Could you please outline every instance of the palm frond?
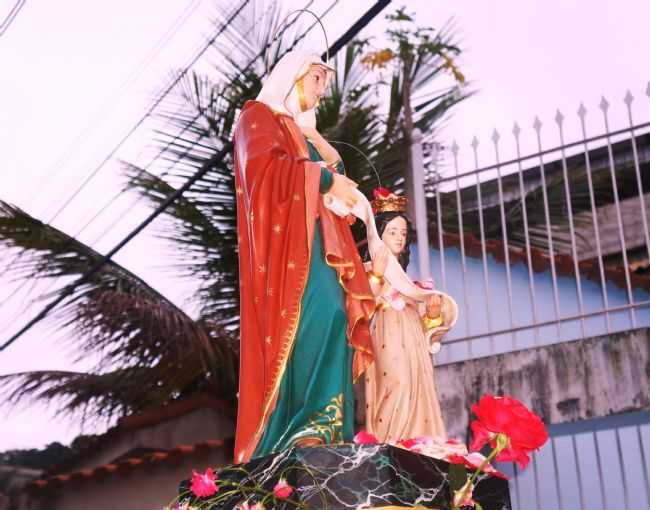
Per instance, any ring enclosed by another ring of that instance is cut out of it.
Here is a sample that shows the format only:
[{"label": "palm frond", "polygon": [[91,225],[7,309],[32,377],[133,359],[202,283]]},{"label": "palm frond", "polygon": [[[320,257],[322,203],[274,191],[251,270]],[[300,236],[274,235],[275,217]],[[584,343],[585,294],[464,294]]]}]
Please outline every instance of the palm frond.
[{"label": "palm frond", "polygon": [[[197,297],[203,317],[209,317],[218,324],[225,326],[236,335],[239,314],[236,215],[236,205],[233,193],[217,193],[213,190],[206,190],[205,193],[192,193],[178,199],[165,210],[166,222],[160,230],[160,236],[170,242],[174,248],[173,252],[180,275],[200,284]],[[157,206],[176,190],[164,180],[140,168],[126,164],[125,171],[134,189],[151,202],[153,206]]]},{"label": "palm frond", "polygon": [[[59,327],[72,329],[78,342],[78,358],[99,353],[102,366],[139,363],[153,364],[164,358],[177,359],[189,351],[197,353],[211,365],[219,362],[208,332],[180,309],[141,279],[114,261],[110,261],[85,284],[77,287],[54,316]],[[100,253],[57,229],[41,222],[18,208],[0,201],[0,244],[26,252],[10,270],[14,275],[24,278],[64,278],[69,280],[84,273],[102,257]]]},{"label": "palm frond", "polygon": [[17,405],[21,403],[40,401],[57,403],[58,414],[82,416],[84,420],[103,420],[138,412],[148,408],[164,405],[195,391],[206,390],[226,398],[234,391],[233,381],[223,382],[218,379],[228,379],[232,374],[207,371],[189,354],[179,361],[170,362],[163,360],[153,366],[134,365],[101,372],[39,371],[24,372],[0,376],[0,394],[5,405]]},{"label": "palm frond", "polygon": [[[246,101],[255,97],[259,91],[267,54],[271,66],[302,37],[303,30],[300,23],[289,22],[279,33],[278,43],[269,44],[283,15],[275,2],[261,13],[256,10],[256,2],[251,2],[251,8],[235,19],[214,46],[219,61],[210,77],[197,74],[185,76],[162,109],[158,118],[164,126],[157,131],[157,143],[160,147],[165,168],[160,173],[125,164],[128,186],[157,206],[194,174],[230,139],[237,116]],[[238,287],[236,209],[232,155],[228,154],[223,161],[197,181],[184,197],[165,211],[170,222],[165,225],[162,236],[172,242],[181,274],[202,282],[198,298],[203,316],[209,317],[236,335],[238,328]],[[258,34],[257,39],[242,34]],[[218,16],[225,18],[226,12]]]}]

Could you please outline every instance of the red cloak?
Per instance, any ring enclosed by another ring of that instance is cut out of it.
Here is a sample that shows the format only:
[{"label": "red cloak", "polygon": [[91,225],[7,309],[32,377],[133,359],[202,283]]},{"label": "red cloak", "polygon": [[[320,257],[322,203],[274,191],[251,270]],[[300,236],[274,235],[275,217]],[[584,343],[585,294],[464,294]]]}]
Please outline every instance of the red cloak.
[{"label": "red cloak", "polygon": [[357,378],[373,360],[368,322],[376,306],[347,221],[325,208],[319,189],[321,165],[310,161],[307,145],[300,129],[290,116],[274,112],[264,103],[248,100],[241,113],[234,135],[235,178],[237,197],[240,287],[240,321],[241,331],[238,417],[235,444],[235,461],[239,463],[250,460],[276,402],[279,386],[294,343],[300,317],[300,305],[307,279],[316,217],[320,217],[326,263],[336,269],[340,283],[345,291],[348,323],[346,332],[349,343],[354,350],[353,377]]}]

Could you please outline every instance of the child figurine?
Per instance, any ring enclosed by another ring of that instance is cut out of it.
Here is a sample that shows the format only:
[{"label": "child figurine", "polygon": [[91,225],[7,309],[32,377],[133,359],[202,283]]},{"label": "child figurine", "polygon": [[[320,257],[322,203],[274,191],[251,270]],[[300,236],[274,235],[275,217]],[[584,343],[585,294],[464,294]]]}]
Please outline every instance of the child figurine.
[{"label": "child figurine", "polygon": [[439,341],[440,335],[430,333],[443,323],[440,295],[429,295],[426,302],[418,302],[397,292],[384,278],[390,251],[405,271],[408,265],[410,253],[409,244],[412,230],[410,223],[405,214],[406,199],[383,190],[383,194],[376,194],[372,204],[378,233],[385,245],[375,256],[373,260],[365,263],[370,286],[376,299],[377,307],[371,327],[375,363],[367,370],[365,377],[366,416],[366,431],[375,435],[380,442],[392,442],[420,436],[435,436],[446,438],[445,426],[443,422],[434,379],[433,366],[430,354],[430,337],[435,338],[434,343]]}]

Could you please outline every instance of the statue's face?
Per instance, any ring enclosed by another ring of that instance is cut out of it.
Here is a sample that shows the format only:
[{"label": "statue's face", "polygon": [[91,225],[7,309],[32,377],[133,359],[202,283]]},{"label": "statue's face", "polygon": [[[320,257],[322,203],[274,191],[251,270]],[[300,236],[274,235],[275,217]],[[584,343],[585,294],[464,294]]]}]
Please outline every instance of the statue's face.
[{"label": "statue's face", "polygon": [[407,224],[406,219],[400,216],[397,216],[387,223],[383,232],[381,238],[394,256],[398,257],[405,248],[407,237]]},{"label": "statue's face", "polygon": [[327,72],[324,67],[316,65],[312,65],[309,70],[301,80],[302,89],[304,100],[304,107],[308,110],[314,108],[320,99],[325,93],[327,82]]}]

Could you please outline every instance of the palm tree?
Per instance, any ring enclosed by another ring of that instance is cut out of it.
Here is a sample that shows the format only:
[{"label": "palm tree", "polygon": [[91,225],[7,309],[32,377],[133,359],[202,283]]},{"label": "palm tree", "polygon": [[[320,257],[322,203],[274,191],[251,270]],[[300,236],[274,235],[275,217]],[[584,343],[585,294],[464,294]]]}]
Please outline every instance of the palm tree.
[{"label": "palm tree", "polygon": [[[62,399],[61,411],[111,417],[166,403],[204,387],[235,404],[238,328],[238,282],[236,214],[232,161],[229,154],[165,211],[161,234],[178,260],[178,275],[200,285],[196,297],[199,313],[193,318],[123,267],[111,261],[85,285],[75,290],[56,314],[57,325],[73,333],[80,356],[99,355],[101,360],[93,372],[46,371],[4,375],[0,383],[11,403],[24,399]],[[195,74],[182,78],[175,93],[158,112],[163,125],[156,135],[167,167],[141,168],[125,162],[123,166],[129,189],[153,207],[161,203],[229,142],[237,115],[246,100],[256,97],[266,68],[262,57],[270,45],[272,62],[301,40],[295,25],[290,25],[276,45],[271,40],[281,11],[272,5],[263,23],[254,24],[258,39],[247,37],[255,11],[235,20],[214,47],[218,62],[210,76]],[[390,80],[377,86],[376,71],[364,63],[368,43],[354,42],[334,60],[337,71],[330,92],[318,112],[319,127],[329,139],[345,143],[338,145],[349,175],[368,193],[377,183],[365,155],[377,166],[383,184],[398,188],[403,178],[403,104],[404,66],[395,65]],[[22,278],[74,277],[82,274],[101,257],[90,247],[5,202],[0,204],[0,244],[26,253],[20,265],[11,270]],[[431,94],[431,85],[449,69],[449,55],[461,51],[453,44],[454,32],[448,28],[433,36],[429,30],[417,50],[409,75],[414,123],[431,138],[436,126],[453,105],[464,98],[453,85]]]},{"label": "palm tree", "polygon": [[[134,274],[111,261],[75,292],[59,309],[54,319],[56,325],[69,331],[77,341],[77,360],[94,355],[99,359],[94,372],[42,371],[4,375],[0,380],[7,391],[10,402],[17,402],[26,396],[46,400],[61,399],[61,410],[82,411],[85,415],[108,418],[157,404],[202,386],[219,395],[232,398],[234,393],[236,352],[226,331],[207,317],[192,318]],[[11,269],[14,275],[25,278],[68,278],[82,275],[100,259],[101,255],[90,247],[56,229],[33,218],[23,211],[0,201],[0,238],[6,247],[23,250],[31,256],[19,258]]]}]

